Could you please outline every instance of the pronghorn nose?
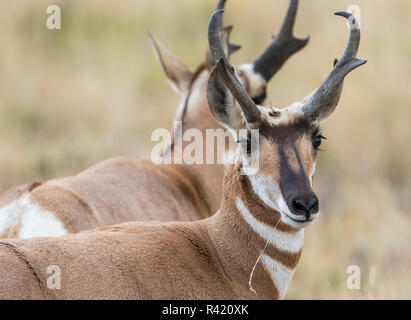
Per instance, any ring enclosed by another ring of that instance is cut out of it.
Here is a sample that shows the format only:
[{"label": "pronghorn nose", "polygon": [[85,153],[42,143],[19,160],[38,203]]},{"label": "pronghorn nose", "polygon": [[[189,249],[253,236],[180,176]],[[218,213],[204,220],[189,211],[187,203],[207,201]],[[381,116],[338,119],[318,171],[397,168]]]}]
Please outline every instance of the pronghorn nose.
[{"label": "pronghorn nose", "polygon": [[318,199],[314,193],[309,193],[302,196],[296,197],[291,200],[291,204],[290,208],[293,213],[297,215],[303,215],[307,218],[305,219],[310,219],[311,215],[317,213],[319,208],[318,203]]}]

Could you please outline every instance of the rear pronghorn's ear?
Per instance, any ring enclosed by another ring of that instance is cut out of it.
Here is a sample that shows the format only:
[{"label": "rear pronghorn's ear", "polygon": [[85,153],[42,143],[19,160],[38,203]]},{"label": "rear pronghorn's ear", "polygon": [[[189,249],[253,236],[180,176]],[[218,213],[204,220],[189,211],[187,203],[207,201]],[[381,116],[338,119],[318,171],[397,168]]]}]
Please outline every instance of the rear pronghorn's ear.
[{"label": "rear pronghorn's ear", "polygon": [[233,96],[229,91],[222,78],[216,66],[211,72],[208,83],[207,92],[207,96],[210,110],[215,119],[220,123],[227,128],[232,129],[239,129],[244,125],[245,121],[243,114],[240,107],[235,103]]},{"label": "rear pronghorn's ear", "polygon": [[[220,29],[219,34],[224,51],[227,57],[229,58],[231,54],[232,54],[241,49],[240,45],[233,44],[229,42],[230,35],[232,30],[233,26],[227,26]],[[211,53],[210,49],[208,49],[206,55],[206,59],[205,64],[207,69],[210,70],[216,65],[216,61]]]},{"label": "rear pronghorn's ear", "polygon": [[151,42],[157,58],[160,63],[171,86],[175,91],[181,94],[186,93],[189,89],[189,85],[195,73],[192,71],[183,63],[170,51],[156,39],[154,37],[151,33],[148,33]]}]

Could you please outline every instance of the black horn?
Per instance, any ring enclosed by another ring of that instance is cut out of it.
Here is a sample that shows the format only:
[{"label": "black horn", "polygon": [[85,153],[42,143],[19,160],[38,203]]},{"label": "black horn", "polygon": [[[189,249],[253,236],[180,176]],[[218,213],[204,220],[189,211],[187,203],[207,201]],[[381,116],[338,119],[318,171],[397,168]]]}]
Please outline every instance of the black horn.
[{"label": "black horn", "polygon": [[340,60],[335,60],[336,63],[330,74],[327,78],[308,100],[303,107],[303,111],[304,115],[312,119],[322,119],[329,115],[334,109],[338,103],[342,91],[343,81],[346,75],[356,68],[366,63],[366,60],[361,60],[356,58],[360,42],[360,28],[355,18],[351,13],[345,12],[336,12],[335,15],[344,17],[349,21],[350,29],[350,36],[345,51]]},{"label": "black horn", "polygon": [[[229,56],[242,48],[242,46],[237,44],[229,43],[228,54]],[[227,0],[219,0],[216,6],[216,9],[214,10],[219,10],[224,9]],[[223,20],[221,15],[218,23],[218,27],[219,29],[223,28]]]},{"label": "black horn", "polygon": [[218,32],[218,26],[221,16],[224,11],[220,9],[215,11],[211,16],[208,28],[209,47],[214,58],[217,63],[216,67],[225,84],[228,88],[239,104],[245,115],[247,121],[253,123],[261,121],[261,114],[258,108],[252,100],[238,79],[235,74],[234,67],[229,63],[221,42]]},{"label": "black horn", "polygon": [[305,47],[309,40],[309,36],[303,39],[294,38],[293,31],[298,5],[298,0],[291,0],[288,10],[281,28],[279,32],[273,39],[271,43],[261,55],[261,56],[254,61],[254,71],[259,74],[268,82],[280,68],[281,68],[288,58],[298,51]]},{"label": "black horn", "polygon": [[[225,4],[226,4],[226,0],[219,0],[216,6],[215,10],[224,10]],[[222,15],[219,16],[217,27],[219,28],[217,29],[219,29],[223,27],[223,22]]]},{"label": "black horn", "polygon": [[[221,14],[217,22],[217,29],[220,33],[220,35],[225,43],[228,57],[229,57],[241,48],[241,45],[233,44],[229,42],[229,38],[231,33],[232,27],[233,26],[229,26],[225,27],[224,28],[223,21]],[[210,69],[215,66],[216,62],[214,59],[212,54],[210,54],[210,50],[207,50],[206,61],[207,68]],[[226,0],[219,0],[216,6],[216,10],[223,10],[226,4]]]}]

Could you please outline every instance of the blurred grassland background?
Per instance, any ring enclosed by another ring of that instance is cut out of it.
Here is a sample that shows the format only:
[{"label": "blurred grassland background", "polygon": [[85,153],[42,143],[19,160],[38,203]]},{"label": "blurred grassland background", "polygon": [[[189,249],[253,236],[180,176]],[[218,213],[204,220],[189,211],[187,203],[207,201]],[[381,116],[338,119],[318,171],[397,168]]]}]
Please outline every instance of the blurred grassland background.
[{"label": "blurred grassland background", "polygon": [[[52,1],[2,0],[0,8],[0,192],[22,183],[74,174],[101,160],[120,155],[148,158],[154,143],[150,141],[151,132],[157,128],[170,128],[179,100],[167,85],[160,67],[154,57],[147,35],[148,29],[193,69],[203,61],[206,49],[206,25],[217,0],[134,1],[80,0]],[[276,106],[285,106],[303,97],[321,83],[331,70],[333,59],[340,56],[346,44],[348,33],[344,20],[331,14],[352,4],[361,6],[362,41],[359,56],[370,62],[348,76],[339,108],[323,126],[326,141],[319,156],[314,186],[320,198],[322,216],[306,233],[306,242],[300,263],[286,297],[290,299],[304,299],[411,298],[411,127],[411,93],[410,86],[411,64],[411,1],[358,0],[354,1],[301,0],[296,28],[296,36],[312,36],[306,49],[292,58],[270,83],[267,100]],[[249,63],[263,50],[279,27],[288,5],[288,0],[228,0],[225,22],[235,26],[231,40],[244,46],[232,59],[233,64]],[[46,7],[51,4],[59,4],[62,10],[62,30],[47,30],[46,25]],[[362,273],[361,290],[348,290],[346,268],[350,265],[359,265]],[[376,270],[375,281],[369,276],[372,267]]]}]

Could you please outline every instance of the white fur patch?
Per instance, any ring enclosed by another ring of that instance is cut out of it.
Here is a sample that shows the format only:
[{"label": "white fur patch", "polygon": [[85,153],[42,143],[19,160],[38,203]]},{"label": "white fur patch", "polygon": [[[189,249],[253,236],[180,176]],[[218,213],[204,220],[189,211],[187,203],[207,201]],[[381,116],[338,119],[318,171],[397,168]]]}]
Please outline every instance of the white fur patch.
[{"label": "white fur patch", "polygon": [[13,202],[4,207],[0,208],[0,236],[7,236],[6,231],[10,230],[10,231],[14,229],[14,228],[19,222],[20,214],[23,210],[20,199],[18,200]]},{"label": "white fur patch", "polygon": [[[198,77],[195,81],[192,87],[190,92],[187,92],[183,94],[177,110],[175,119],[182,120],[183,113],[188,111],[193,112],[197,107],[201,105],[202,102],[206,101],[205,94],[203,89],[206,82],[208,78],[208,72],[203,71]],[[189,100],[186,105],[187,94],[189,96]],[[185,107],[187,108],[185,111]]]},{"label": "white fur patch", "polygon": [[67,234],[68,233],[63,224],[52,212],[45,210],[30,200],[30,195],[28,194],[0,209],[0,234],[3,234],[7,230],[13,231],[15,228],[19,228],[17,233],[19,238],[44,237],[55,237]]},{"label": "white fur patch", "polygon": [[195,110],[195,108],[199,106],[203,103],[207,103],[207,99],[205,94],[206,90],[205,90],[209,75],[208,71],[202,71],[195,81],[194,82],[192,87],[187,107],[187,110],[191,110],[189,111]]},{"label": "white fur patch", "polygon": [[271,278],[279,292],[279,298],[282,299],[287,291],[289,284],[294,274],[295,269],[290,269],[284,266],[280,263],[275,260],[264,254],[263,254],[261,258],[262,264],[263,262],[264,267],[269,274]]},{"label": "white fur patch", "polygon": [[303,245],[304,237],[304,230],[302,229],[294,233],[288,233],[280,231],[257,220],[249,211],[241,199],[237,199],[236,204],[238,210],[241,214],[244,219],[256,233],[260,236],[266,241],[273,246],[283,251],[293,253],[298,253],[301,249]]},{"label": "white fur patch", "polygon": [[[248,78],[248,83],[251,88],[249,88],[249,92],[250,90],[251,92],[261,90],[261,88],[265,87],[266,83],[265,79],[259,74],[254,71],[254,65],[252,64],[245,64],[238,66],[238,69],[244,72]],[[242,83],[243,87],[245,85],[244,80],[240,77],[238,77]]]},{"label": "white fur patch", "polygon": [[[296,118],[304,116],[302,111],[303,103],[299,102],[296,102],[285,108],[281,109],[277,108],[271,108],[264,106],[258,106],[259,110],[261,111],[262,115],[266,122],[273,125],[277,125],[281,124],[285,125],[294,121]],[[273,111],[277,111],[279,114],[279,116],[274,117],[269,114]]]}]

